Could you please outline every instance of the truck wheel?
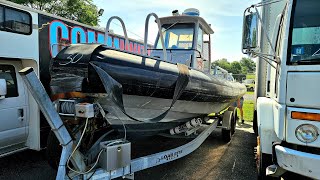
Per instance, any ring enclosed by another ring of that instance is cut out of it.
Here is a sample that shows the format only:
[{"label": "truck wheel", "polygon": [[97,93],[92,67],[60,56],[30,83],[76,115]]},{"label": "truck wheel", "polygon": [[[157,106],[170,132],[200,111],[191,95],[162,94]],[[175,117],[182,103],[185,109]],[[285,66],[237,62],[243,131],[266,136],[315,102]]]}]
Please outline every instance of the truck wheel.
[{"label": "truck wheel", "polygon": [[258,131],[257,116],[257,112],[258,111],[254,110],[253,125],[253,130],[256,136],[258,136]]},{"label": "truck wheel", "polygon": [[61,148],[60,144],[53,131],[50,131],[49,135],[48,136],[47,142],[46,157],[49,164],[51,168],[57,170],[59,165],[61,153],[62,151],[62,146]]},{"label": "truck wheel", "polygon": [[267,176],[266,175],[266,169],[268,166],[273,164],[272,161],[272,155],[267,154],[263,153],[260,153],[260,154],[259,158],[256,159],[257,169],[258,178],[256,179],[261,180],[279,180],[282,178],[278,178]]}]

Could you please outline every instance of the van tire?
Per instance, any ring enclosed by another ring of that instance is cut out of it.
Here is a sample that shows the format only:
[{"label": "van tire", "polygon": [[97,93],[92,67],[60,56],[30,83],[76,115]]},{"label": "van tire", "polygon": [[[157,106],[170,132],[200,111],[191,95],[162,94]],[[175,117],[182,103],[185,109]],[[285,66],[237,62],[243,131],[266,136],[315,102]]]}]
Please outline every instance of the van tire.
[{"label": "van tire", "polygon": [[48,136],[47,143],[46,156],[48,163],[52,169],[58,170],[60,159],[61,154],[62,150],[62,146],[60,144],[53,131],[50,131],[49,135]]}]

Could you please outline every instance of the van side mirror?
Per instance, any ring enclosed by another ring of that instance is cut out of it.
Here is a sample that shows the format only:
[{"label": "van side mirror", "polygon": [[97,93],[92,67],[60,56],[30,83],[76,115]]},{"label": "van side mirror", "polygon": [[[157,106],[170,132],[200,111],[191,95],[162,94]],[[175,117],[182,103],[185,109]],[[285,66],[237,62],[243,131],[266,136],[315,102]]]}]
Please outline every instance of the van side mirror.
[{"label": "van side mirror", "polygon": [[0,79],[0,99],[4,99],[7,93],[7,84],[5,79]]},{"label": "van side mirror", "polygon": [[247,54],[249,50],[257,47],[258,35],[258,17],[257,12],[254,13],[250,12],[250,14],[246,15],[244,15],[243,26],[243,30],[242,45],[242,49],[244,54]]}]

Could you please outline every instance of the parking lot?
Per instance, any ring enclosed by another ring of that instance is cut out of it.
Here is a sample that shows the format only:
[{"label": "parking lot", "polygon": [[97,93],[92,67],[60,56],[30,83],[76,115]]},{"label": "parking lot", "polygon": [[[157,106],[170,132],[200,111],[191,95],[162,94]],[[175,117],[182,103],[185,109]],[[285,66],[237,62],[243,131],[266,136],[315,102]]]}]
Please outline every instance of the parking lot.
[{"label": "parking lot", "polygon": [[[256,179],[256,174],[254,160],[254,153],[253,149],[255,145],[255,138],[250,124],[238,125],[237,130],[231,142],[229,143],[224,143],[221,138],[220,131],[218,130],[213,132],[211,136],[195,151],[189,155],[185,157],[172,162],[139,172],[135,174],[135,179],[160,179],[158,180],[173,179],[235,179],[239,180],[243,179]],[[56,172],[50,168],[45,159],[44,152],[26,151],[0,159],[0,179],[21,179],[28,180],[47,179],[45,180],[55,179]],[[169,145],[175,146],[177,143],[181,143],[181,140],[177,139],[169,140],[163,137],[158,137],[148,139],[153,142],[157,141],[158,143],[153,143],[146,147],[141,148],[137,147],[133,149],[133,156],[145,155],[149,151],[155,151]],[[144,141],[146,145],[149,142]]]}]

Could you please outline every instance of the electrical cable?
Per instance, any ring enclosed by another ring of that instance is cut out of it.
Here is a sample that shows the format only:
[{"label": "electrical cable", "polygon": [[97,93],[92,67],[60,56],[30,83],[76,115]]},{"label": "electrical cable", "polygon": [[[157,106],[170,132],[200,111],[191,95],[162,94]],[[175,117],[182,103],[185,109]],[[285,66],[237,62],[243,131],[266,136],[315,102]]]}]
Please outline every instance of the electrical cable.
[{"label": "electrical cable", "polygon": [[[124,130],[124,140],[126,140],[126,134],[127,136],[126,127],[123,121],[123,120],[120,119],[116,113],[115,112],[115,116],[119,119],[117,120],[120,120],[123,126]],[[114,107],[111,107],[115,110],[113,111],[116,111]]]},{"label": "electrical cable", "polygon": [[[69,166],[69,162],[74,153],[78,148],[81,142],[86,130],[88,123],[89,118],[87,118],[86,121],[85,126],[81,135],[78,143],[72,152],[67,161],[67,166],[69,170],[70,168],[70,170],[79,174],[85,174],[91,171],[93,168],[88,171],[85,173],[77,171],[73,169]],[[102,151],[100,151],[98,156],[100,155]]]},{"label": "electrical cable", "polygon": [[[123,126],[124,130],[124,140],[126,140],[126,136],[127,132],[126,127],[123,121],[119,118],[117,114],[115,112],[115,116],[119,119],[117,120],[120,120]],[[107,121],[106,114],[103,109],[101,105],[97,102],[97,104],[100,109],[100,111],[104,119]],[[112,106],[112,107],[114,110],[115,111],[117,110]]]},{"label": "electrical cable", "polygon": [[[90,118],[87,118],[86,121],[86,123],[83,131],[78,143],[73,151],[69,157],[67,161],[67,165],[68,169],[69,169],[74,172],[80,174],[84,175],[85,174],[89,173],[90,172],[94,169],[97,164],[102,152],[105,149],[101,149],[97,157],[96,161],[92,167],[87,171],[85,172],[81,172],[73,169],[69,166],[69,162],[71,158],[74,153],[78,148],[81,142],[86,130],[88,123],[88,119]],[[111,145],[109,144],[113,145],[112,144],[124,142],[123,140],[119,140],[117,141],[112,142],[106,145],[109,146]]]},{"label": "electrical cable", "polygon": [[[88,170],[84,172],[82,172],[72,169],[69,165],[70,160],[74,153],[78,148],[80,145],[87,128],[88,124],[89,117],[88,119],[87,117],[86,122],[83,131],[78,142],[76,146],[69,157],[68,158],[66,165],[67,165],[68,169],[76,173],[81,174],[83,175],[88,173],[92,171],[96,166],[104,149],[101,149],[99,152],[96,160],[92,167]],[[113,145],[117,143],[121,143],[125,142],[126,138],[126,129],[125,125],[122,120],[118,119],[122,122],[124,128],[125,136],[124,134],[124,139],[114,141],[107,144],[107,147]],[[100,104],[97,105],[101,108],[102,108]],[[105,117],[105,112],[103,115],[104,119]],[[90,176],[90,178],[92,177],[94,173]]]}]

